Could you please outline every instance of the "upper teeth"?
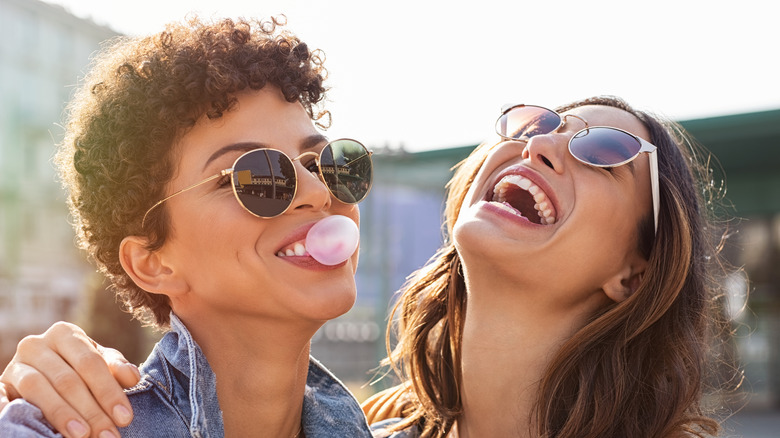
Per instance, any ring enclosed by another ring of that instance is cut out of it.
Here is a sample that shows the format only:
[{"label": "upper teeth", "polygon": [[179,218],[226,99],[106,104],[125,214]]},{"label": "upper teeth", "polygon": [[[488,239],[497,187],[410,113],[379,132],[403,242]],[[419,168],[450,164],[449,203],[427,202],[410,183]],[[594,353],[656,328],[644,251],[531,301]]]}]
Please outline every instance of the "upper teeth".
[{"label": "upper teeth", "polygon": [[291,256],[303,256],[308,254],[305,247],[303,243],[297,242],[291,247],[284,250],[280,250],[276,255],[280,257]]},{"label": "upper teeth", "polygon": [[506,192],[510,185],[518,187],[529,192],[532,196],[535,202],[534,207],[541,219],[542,223],[549,225],[555,223],[555,219],[552,204],[548,199],[546,194],[536,185],[530,180],[520,175],[507,175],[500,180],[494,188],[494,192],[493,201],[502,203],[506,203]]}]

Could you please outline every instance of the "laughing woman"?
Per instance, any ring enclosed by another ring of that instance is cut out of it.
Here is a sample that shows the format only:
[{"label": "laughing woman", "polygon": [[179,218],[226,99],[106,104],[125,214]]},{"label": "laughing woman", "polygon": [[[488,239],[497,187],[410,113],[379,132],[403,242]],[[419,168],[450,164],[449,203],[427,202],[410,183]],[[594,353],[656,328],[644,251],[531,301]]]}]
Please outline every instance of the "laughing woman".
[{"label": "laughing woman", "polygon": [[[663,123],[613,97],[583,100],[555,110],[521,104],[504,111],[495,125],[500,139],[481,145],[461,164],[448,187],[446,217],[449,237],[432,262],[409,278],[390,319],[399,340],[388,358],[404,382],[369,399],[363,407],[377,437],[401,438],[424,437],[664,438],[717,435],[718,423],[705,415],[701,404],[710,336],[723,327],[716,285],[720,268],[702,197],[708,191],[708,173],[687,150],[691,144],[674,124]],[[23,368],[33,366],[32,375],[71,368],[33,354],[38,350],[54,356],[83,352],[94,359],[98,354],[76,327],[43,336],[43,346],[26,345],[6,373],[7,389],[20,385]],[[41,400],[52,420],[63,422],[72,408],[60,398],[55,402]],[[32,398],[53,390],[46,380],[25,392]],[[101,391],[96,378],[81,368],[84,384]],[[108,407],[121,391],[108,391],[97,399]],[[96,404],[90,396],[70,402],[78,408]],[[99,376],[108,376],[107,367],[99,360]]]},{"label": "laughing woman", "polygon": [[[348,311],[354,303],[357,254],[354,248],[340,260],[321,264],[306,251],[307,233],[321,220],[338,215],[354,229],[360,218],[356,204],[368,193],[371,181],[371,155],[355,140],[328,141],[315,127],[325,72],[318,55],[272,20],[264,22],[226,20],[210,23],[192,19],[151,37],[123,39],[101,54],[70,106],[66,137],[58,155],[58,167],[70,194],[70,204],[81,245],[111,280],[123,302],[139,316],[169,330],[141,368],[141,381],[123,399],[105,409],[122,426],[121,435],[130,437],[371,436],[357,401],[338,380],[309,356],[311,336],[326,322]],[[33,405],[18,399],[0,413],[0,436],[59,436]],[[53,425],[69,437],[86,436],[89,426],[70,410]],[[41,393],[43,403],[66,399],[81,407],[90,389],[71,386],[61,393]],[[115,428],[92,428],[93,436],[116,436]],[[84,366],[86,362],[64,354],[65,361]],[[69,381],[55,372],[52,381]],[[59,324],[55,332],[69,329]]]},{"label": "laughing woman", "polygon": [[397,343],[388,358],[405,382],[366,401],[363,409],[382,437],[653,437],[704,436],[717,434],[718,423],[702,414],[701,402],[709,336],[721,321],[712,280],[717,271],[716,254],[706,234],[703,175],[686,149],[688,144],[678,130],[614,98],[592,98],[553,110],[520,104],[505,111],[495,124],[500,140],[483,145],[461,164],[449,186],[446,214],[449,239],[433,261],[410,278],[394,310]]}]

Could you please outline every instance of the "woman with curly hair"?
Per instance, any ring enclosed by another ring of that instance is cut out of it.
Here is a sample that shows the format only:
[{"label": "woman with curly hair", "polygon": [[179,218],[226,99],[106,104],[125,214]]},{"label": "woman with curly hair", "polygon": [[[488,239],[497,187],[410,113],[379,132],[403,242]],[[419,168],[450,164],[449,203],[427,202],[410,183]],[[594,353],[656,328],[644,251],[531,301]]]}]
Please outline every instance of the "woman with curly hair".
[{"label": "woman with curly hair", "polygon": [[499,140],[481,145],[461,164],[449,185],[446,211],[448,239],[432,261],[409,279],[390,318],[398,340],[388,359],[404,382],[369,399],[362,407],[381,437],[559,437],[672,437],[717,435],[719,423],[704,415],[701,403],[710,335],[725,327],[714,279],[719,269],[702,194],[708,192],[709,173],[699,165],[681,128],[634,109],[618,98],[604,97],[579,101],[554,110],[522,104],[504,110],[495,125]]},{"label": "woman with curly hair", "polygon": [[[325,92],[325,73],[320,55],[284,29],[276,18],[269,21],[229,20],[206,22],[193,18],[149,37],[120,39],[101,53],[69,106],[65,138],[56,160],[66,188],[79,242],[111,282],[123,304],[142,320],[168,330],[140,369],[140,382],[127,391],[127,398],[106,406],[106,410],[121,426],[121,436],[272,436],[279,437],[334,436],[367,437],[371,435],[358,403],[348,390],[309,354],[311,338],[324,322],[346,313],[354,303],[357,250],[336,262],[321,263],[307,251],[307,232],[322,219],[338,215],[355,229],[360,217],[356,204],[369,192],[372,171],[369,151],[357,141],[346,139],[328,141],[314,126],[326,113],[317,110]],[[17,399],[0,413],[0,436],[55,436],[82,437],[91,431],[74,410],[49,425],[34,405]],[[60,393],[43,393],[31,402],[44,405],[65,400],[88,410],[80,413],[90,420],[89,402],[97,386],[70,386]],[[96,364],[64,347],[62,359],[90,375]],[[118,436],[112,425],[91,430],[93,436]],[[37,339],[24,341],[43,360],[48,358]],[[72,377],[54,372],[36,377],[73,383]],[[69,334],[72,327],[59,323],[49,332]]]},{"label": "woman with curly hair", "polygon": [[[553,110],[531,105],[516,105],[504,111],[496,122],[497,139],[480,145],[459,167],[449,184],[446,211],[448,239],[432,260],[408,280],[390,318],[398,341],[387,358],[403,382],[369,399],[362,405],[376,437],[546,437],[700,437],[718,434],[718,423],[705,415],[701,402],[711,340],[726,326],[717,296],[718,253],[707,213],[710,176],[692,142],[678,126],[636,110],[618,98],[600,97],[579,101]],[[68,344],[61,335],[48,337],[54,345],[71,345],[73,351],[87,350],[87,338]],[[43,360],[30,360],[43,370]],[[109,375],[104,363],[99,372]]]}]

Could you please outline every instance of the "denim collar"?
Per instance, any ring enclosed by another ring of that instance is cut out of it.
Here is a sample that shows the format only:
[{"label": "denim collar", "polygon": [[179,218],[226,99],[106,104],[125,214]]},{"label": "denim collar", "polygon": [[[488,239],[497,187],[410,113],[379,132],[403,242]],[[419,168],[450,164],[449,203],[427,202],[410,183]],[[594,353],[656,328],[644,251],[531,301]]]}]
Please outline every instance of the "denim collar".
[{"label": "denim collar", "polygon": [[[224,428],[216,390],[216,378],[200,348],[180,319],[171,312],[170,320],[171,330],[154,346],[158,354],[152,354],[142,368],[162,391],[170,395],[172,403],[176,405],[182,416],[189,419],[190,432],[194,437],[224,436]],[[356,399],[339,380],[314,358],[310,357],[302,414],[302,423],[305,436],[372,437],[363,413]],[[161,366],[155,358],[166,361],[169,366]]]}]

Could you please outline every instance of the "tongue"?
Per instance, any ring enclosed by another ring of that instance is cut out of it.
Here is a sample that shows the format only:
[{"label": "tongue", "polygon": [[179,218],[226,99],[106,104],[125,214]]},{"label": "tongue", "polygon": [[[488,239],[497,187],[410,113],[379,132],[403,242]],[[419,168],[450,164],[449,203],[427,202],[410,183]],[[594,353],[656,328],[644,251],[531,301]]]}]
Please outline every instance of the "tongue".
[{"label": "tongue", "polygon": [[306,237],[306,249],[313,258],[321,264],[330,266],[339,264],[345,261],[354,253],[358,246],[359,240],[359,231],[357,226],[354,221],[344,216],[334,215],[325,218],[316,223],[309,231]]},{"label": "tongue", "polygon": [[505,195],[506,203],[507,204],[519,212],[530,221],[534,223],[540,224],[541,220],[537,211],[534,206],[535,202],[530,193],[516,186],[510,186],[506,191]]}]

